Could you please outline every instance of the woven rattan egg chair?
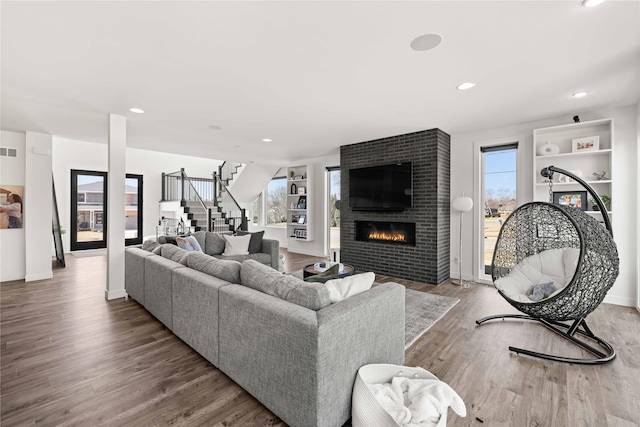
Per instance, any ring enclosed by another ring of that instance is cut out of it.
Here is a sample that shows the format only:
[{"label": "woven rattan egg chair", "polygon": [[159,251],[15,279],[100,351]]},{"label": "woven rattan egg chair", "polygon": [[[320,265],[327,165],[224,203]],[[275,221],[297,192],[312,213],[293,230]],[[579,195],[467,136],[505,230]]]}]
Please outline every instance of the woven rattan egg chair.
[{"label": "woven rattan egg chair", "polygon": [[[513,347],[508,349],[517,353],[555,361],[580,364],[599,364],[609,362],[615,358],[615,352],[611,345],[594,335],[587,325],[585,318],[601,303],[619,274],[619,260],[606,207],[596,192],[580,178],[565,170],[550,166],[540,172],[550,181],[550,196],[552,192],[554,172],[570,177],[582,185],[596,202],[602,215],[604,227],[593,217],[575,207],[543,202],[527,203],[516,209],[505,221],[500,231],[496,244],[491,268],[493,282],[502,297],[523,314],[508,314],[488,316],[475,322],[479,325],[491,320],[510,318],[530,320],[538,322],[592,354],[595,358],[571,358],[541,353]],[[566,286],[539,301],[533,301],[524,293],[520,295],[514,290],[529,285],[515,282],[516,286],[510,288],[505,284],[512,284],[514,278],[523,277],[518,271],[531,272],[532,260],[551,254],[555,258],[546,258],[549,262],[537,261],[541,269],[546,264],[561,263],[563,258],[568,258],[573,253],[573,267],[569,271],[565,262]],[[589,343],[578,338],[587,338]]]}]

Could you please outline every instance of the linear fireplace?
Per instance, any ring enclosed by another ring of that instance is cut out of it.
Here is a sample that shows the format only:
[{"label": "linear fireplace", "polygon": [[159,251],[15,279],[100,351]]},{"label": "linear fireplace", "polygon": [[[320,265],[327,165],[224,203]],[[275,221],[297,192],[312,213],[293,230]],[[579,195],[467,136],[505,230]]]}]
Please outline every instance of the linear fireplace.
[{"label": "linear fireplace", "polygon": [[377,221],[355,221],[356,236],[355,237],[357,241],[361,241],[385,243],[398,244],[416,246],[416,224],[403,222]]}]

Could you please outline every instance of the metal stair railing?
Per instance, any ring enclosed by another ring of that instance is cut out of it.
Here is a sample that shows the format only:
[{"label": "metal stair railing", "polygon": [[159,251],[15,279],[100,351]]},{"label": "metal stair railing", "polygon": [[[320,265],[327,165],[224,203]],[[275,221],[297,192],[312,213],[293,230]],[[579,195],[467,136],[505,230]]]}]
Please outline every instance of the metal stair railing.
[{"label": "metal stair railing", "polygon": [[229,186],[230,182],[234,179],[234,175],[237,173],[239,168],[243,166],[243,164],[239,162],[234,162],[226,161],[221,165],[219,166],[218,171],[218,175],[224,185]]},{"label": "metal stair railing", "polygon": [[214,189],[214,196],[215,204],[218,208],[228,220],[233,230],[248,230],[248,222],[246,216],[246,209],[242,208],[230,192],[224,180],[217,175],[214,171],[213,178],[215,182]]}]

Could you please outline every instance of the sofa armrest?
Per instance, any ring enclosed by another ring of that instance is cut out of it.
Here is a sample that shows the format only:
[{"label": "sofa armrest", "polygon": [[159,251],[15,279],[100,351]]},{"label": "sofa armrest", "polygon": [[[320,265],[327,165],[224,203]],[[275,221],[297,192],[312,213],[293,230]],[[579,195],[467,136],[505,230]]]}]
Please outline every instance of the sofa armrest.
[{"label": "sofa armrest", "polygon": [[318,311],[318,363],[317,367],[318,387],[318,416],[327,420],[329,425],[340,425],[351,416],[351,401],[352,389],[358,369],[363,365],[377,363],[404,364],[405,312],[405,287],[396,283],[375,284],[369,291],[348,298],[338,303],[332,304]]},{"label": "sofa armrest", "polygon": [[221,288],[219,294],[219,368],[288,424],[294,426],[314,426],[323,427],[343,425],[351,415],[351,395],[357,371],[363,365],[373,363],[404,364],[404,286],[394,283],[385,283],[373,287],[368,291],[316,311],[299,306],[241,285],[230,285]]},{"label": "sofa armrest", "polygon": [[278,271],[279,261],[279,241],[274,239],[263,239],[262,242],[261,252],[271,255],[271,267]]},{"label": "sofa armrest", "polygon": [[157,256],[152,253],[136,247],[129,247],[125,249],[125,289],[128,295],[144,306],[145,304],[144,284],[145,272],[144,266],[146,257],[153,256]]}]

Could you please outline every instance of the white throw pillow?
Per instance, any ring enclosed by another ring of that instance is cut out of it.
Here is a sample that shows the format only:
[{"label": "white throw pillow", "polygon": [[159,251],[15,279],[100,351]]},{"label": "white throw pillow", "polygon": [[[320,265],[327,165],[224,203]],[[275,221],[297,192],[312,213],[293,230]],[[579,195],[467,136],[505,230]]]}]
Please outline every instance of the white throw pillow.
[{"label": "white throw pillow", "polygon": [[249,233],[248,235],[240,236],[223,235],[225,242],[225,249],[222,255],[227,256],[248,255],[249,253],[248,249],[251,237]]},{"label": "white throw pillow", "polygon": [[328,280],[325,284],[329,292],[330,299],[332,303],[336,303],[356,294],[364,292],[370,289],[375,279],[375,274],[372,272],[365,273],[348,276],[341,279],[336,279]]}]

